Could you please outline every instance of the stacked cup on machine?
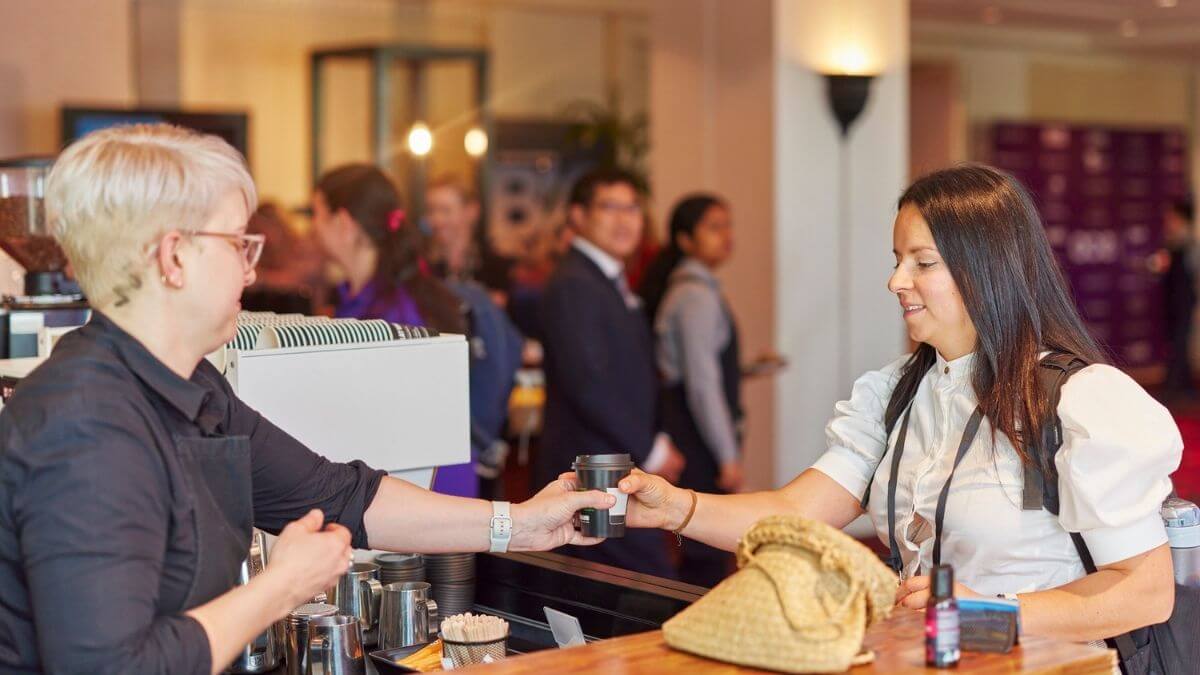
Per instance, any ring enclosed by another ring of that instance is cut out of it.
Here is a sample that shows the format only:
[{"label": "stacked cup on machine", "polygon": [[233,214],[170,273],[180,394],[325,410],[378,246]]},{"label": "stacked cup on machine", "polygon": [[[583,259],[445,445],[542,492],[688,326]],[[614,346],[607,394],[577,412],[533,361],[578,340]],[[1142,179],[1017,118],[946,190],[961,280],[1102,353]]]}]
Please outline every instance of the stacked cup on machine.
[{"label": "stacked cup on machine", "polygon": [[379,579],[383,585],[406,582],[426,582],[426,568],[424,558],[421,554],[409,553],[381,553],[374,558],[374,562],[380,566]]},{"label": "stacked cup on machine", "polygon": [[476,569],[474,553],[453,553],[451,554],[428,554],[424,556],[426,580],[432,584],[432,595],[438,606],[442,616],[450,616],[467,612],[472,609],[474,602]]}]

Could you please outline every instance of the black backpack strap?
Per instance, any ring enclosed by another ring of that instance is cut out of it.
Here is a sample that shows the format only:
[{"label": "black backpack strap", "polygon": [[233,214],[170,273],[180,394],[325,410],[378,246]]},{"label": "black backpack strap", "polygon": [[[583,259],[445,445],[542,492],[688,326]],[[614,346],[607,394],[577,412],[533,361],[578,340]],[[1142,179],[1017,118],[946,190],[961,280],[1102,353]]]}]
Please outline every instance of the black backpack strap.
[{"label": "black backpack strap", "polygon": [[1055,411],[1052,422],[1043,426],[1041,450],[1033,444],[1026,445],[1032,461],[1024,465],[1022,510],[1039,510],[1044,508],[1054,514],[1058,515],[1058,502],[1057,485],[1045,480],[1047,476],[1055,477],[1054,458],[1063,441],[1061,421],[1056,412],[1061,396],[1061,388],[1069,377],[1089,364],[1085,361],[1071,354],[1054,352],[1041,359],[1037,373],[1039,386],[1046,395],[1049,402],[1049,409]]},{"label": "black backpack strap", "polygon": [[[1026,463],[1023,508],[1029,510],[1045,509],[1056,517],[1060,506],[1057,480],[1046,480],[1047,476],[1057,476],[1053,469],[1055,457],[1063,442],[1061,421],[1055,411],[1053,423],[1044,426],[1042,452],[1035,454],[1033,463]],[[1041,360],[1038,372],[1039,384],[1047,395],[1051,410],[1056,411],[1061,397],[1061,388],[1070,376],[1087,366],[1087,362],[1071,354],[1051,353]],[[1118,651],[1120,663],[1125,663],[1136,654],[1137,646],[1132,633],[1125,633],[1106,640],[1106,645]],[[1071,532],[1070,537],[1087,574],[1097,573],[1097,568],[1081,533]],[[1029,446],[1030,452],[1036,452],[1036,448]]]},{"label": "black backpack strap", "polygon": [[[1119,661],[1122,664],[1129,662],[1134,656],[1138,650],[1137,644],[1134,638],[1134,634],[1148,629],[1144,628],[1121,634],[1105,640],[1107,646],[1118,651]],[[1080,533],[1072,532],[1070,534],[1073,543],[1087,573],[1092,575],[1098,571],[1087,545]],[[1125,672],[1124,667],[1121,672]]]}]

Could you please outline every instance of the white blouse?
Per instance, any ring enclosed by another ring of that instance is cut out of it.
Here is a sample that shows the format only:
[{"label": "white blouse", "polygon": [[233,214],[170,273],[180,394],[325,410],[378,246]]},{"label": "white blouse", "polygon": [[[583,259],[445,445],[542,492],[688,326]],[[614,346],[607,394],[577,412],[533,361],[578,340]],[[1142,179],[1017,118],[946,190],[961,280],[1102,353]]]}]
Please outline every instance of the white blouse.
[{"label": "white blouse", "polygon": [[[993,449],[990,424],[986,419],[954,476],[947,503],[942,545],[942,562],[954,565],[957,581],[982,594],[1019,593],[1058,587],[1086,575],[1068,532],[1081,532],[1098,566],[1119,562],[1167,542],[1158,509],[1171,490],[1170,474],[1179,467],[1183,441],[1170,413],[1122,371],[1107,365],[1091,365],[1074,374],[1063,387],[1058,408],[1065,442],[1055,458],[1059,474],[1060,516],[1041,510],[1022,510],[1023,468],[1008,437],[998,432]],[[905,577],[926,573],[932,566],[934,520],[938,496],[948,476],[966,424],[978,403],[969,379],[974,354],[947,362],[939,356],[935,368],[923,378],[913,403],[905,451],[900,464],[896,498],[896,538],[903,560]],[[877,371],[868,372],[856,381],[849,400],[839,402],[826,429],[828,450],[813,466],[860,498],[874,472],[868,511],[880,539],[887,544],[887,490],[892,454],[884,449],[893,448],[901,425],[898,421],[889,439],[885,437],[884,410],[907,356]]]}]

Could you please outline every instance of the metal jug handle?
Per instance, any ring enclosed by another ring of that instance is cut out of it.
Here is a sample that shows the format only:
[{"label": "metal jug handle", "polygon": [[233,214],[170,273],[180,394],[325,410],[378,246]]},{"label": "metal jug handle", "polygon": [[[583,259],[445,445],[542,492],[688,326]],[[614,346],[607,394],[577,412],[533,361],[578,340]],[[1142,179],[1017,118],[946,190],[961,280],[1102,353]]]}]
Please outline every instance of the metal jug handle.
[{"label": "metal jug handle", "polygon": [[314,636],[309,640],[308,649],[307,669],[303,675],[328,675],[332,673],[333,653],[328,636]]},{"label": "metal jug handle", "polygon": [[428,618],[429,638],[437,637],[440,629],[439,610],[436,600],[430,599],[425,601]]},{"label": "metal jug handle", "polygon": [[366,615],[366,626],[368,629],[376,624],[379,617],[382,594],[382,583],[378,580],[373,578],[369,578],[360,581],[361,604],[365,611]]}]

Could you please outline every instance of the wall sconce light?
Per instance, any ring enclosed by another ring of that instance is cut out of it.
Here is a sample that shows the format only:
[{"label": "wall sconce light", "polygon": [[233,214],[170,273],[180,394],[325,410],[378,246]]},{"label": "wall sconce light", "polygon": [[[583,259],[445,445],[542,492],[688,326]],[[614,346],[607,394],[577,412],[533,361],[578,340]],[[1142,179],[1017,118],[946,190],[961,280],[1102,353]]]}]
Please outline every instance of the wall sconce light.
[{"label": "wall sconce light", "polygon": [[837,258],[838,262],[839,300],[837,307],[837,333],[840,346],[837,361],[839,382],[846,382],[851,377],[849,357],[850,331],[849,292],[852,282],[850,268],[851,258],[850,183],[850,156],[848,148],[848,132],[865,108],[874,76],[868,73],[868,59],[862,50],[851,45],[836,54],[834,71],[825,73],[829,105],[840,128],[838,193],[839,197],[839,219]]},{"label": "wall sconce light", "polygon": [[824,62],[826,67],[822,68],[827,81],[827,96],[834,115],[841,129],[842,136],[846,137],[852,125],[864,109],[869,95],[873,66],[878,66],[861,44],[851,42],[831,53],[831,58]]},{"label": "wall sconce light", "polygon": [[415,156],[421,158],[426,156],[431,152],[433,145],[433,138],[432,133],[428,125],[423,122],[416,122],[410,130],[407,136],[407,143],[409,151]]},{"label": "wall sconce light", "polygon": [[859,116],[865,107],[868,97],[870,86],[873,76],[869,75],[839,74],[826,74],[827,93],[833,113],[839,124],[842,136],[846,137],[851,126]]}]

